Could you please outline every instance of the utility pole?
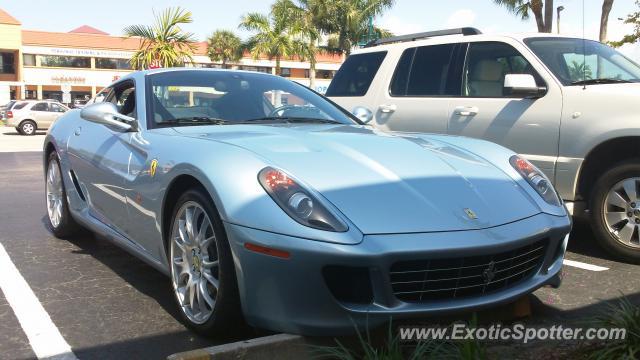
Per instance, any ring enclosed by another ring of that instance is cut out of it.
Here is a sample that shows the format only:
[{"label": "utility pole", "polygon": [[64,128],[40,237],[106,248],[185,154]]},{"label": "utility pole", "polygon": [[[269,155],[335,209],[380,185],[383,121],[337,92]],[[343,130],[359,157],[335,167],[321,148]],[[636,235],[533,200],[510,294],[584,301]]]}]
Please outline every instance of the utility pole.
[{"label": "utility pole", "polygon": [[557,33],[560,34],[560,28],[561,12],[565,9],[564,6],[558,6],[557,9]]}]

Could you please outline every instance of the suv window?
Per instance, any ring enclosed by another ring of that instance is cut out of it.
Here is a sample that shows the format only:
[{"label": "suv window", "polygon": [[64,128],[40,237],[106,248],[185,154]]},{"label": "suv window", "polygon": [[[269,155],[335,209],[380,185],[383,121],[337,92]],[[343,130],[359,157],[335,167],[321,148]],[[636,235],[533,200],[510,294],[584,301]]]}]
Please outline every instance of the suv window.
[{"label": "suv window", "polygon": [[45,102],[41,102],[32,106],[31,110],[34,111],[48,111],[48,104]]},{"label": "suv window", "polygon": [[367,92],[380,66],[386,55],[386,51],[382,52],[377,52],[358,54],[349,56],[335,76],[327,90],[326,96],[340,97],[359,96],[364,96]]},{"label": "suv window", "polygon": [[26,102],[22,102],[15,104],[12,109],[13,110],[19,110],[24,108],[28,103]]},{"label": "suv window", "polygon": [[538,86],[544,86],[544,82],[528,61],[514,48],[506,43],[496,42],[479,42],[470,44],[464,70],[463,79],[463,95],[471,97],[505,97],[504,88],[504,79],[506,74],[529,74],[533,75]]},{"label": "suv window", "polygon": [[66,112],[66,108],[60,105],[55,103],[51,103],[50,105],[49,103],[49,111],[52,112],[62,112],[62,113]]},{"label": "suv window", "polygon": [[529,38],[524,41],[565,86],[572,85],[581,85],[580,82],[592,79],[605,79],[624,80],[632,82],[640,82],[640,66],[625,57],[620,53],[610,47],[595,41],[570,38]]},{"label": "suv window", "polygon": [[397,65],[390,88],[390,95],[395,96],[453,96],[460,95],[460,82],[458,72],[455,63],[457,44],[444,44],[412,48],[405,50]]}]

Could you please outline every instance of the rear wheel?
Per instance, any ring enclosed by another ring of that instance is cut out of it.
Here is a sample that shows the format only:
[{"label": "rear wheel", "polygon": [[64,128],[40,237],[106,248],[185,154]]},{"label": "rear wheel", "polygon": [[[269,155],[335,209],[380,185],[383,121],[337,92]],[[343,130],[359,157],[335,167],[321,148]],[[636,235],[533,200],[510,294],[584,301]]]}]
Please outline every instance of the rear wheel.
[{"label": "rear wheel", "polygon": [[244,328],[232,255],[221,221],[208,196],[201,189],[193,189],[186,192],[178,199],[173,212],[169,243],[171,278],[174,295],[182,316],[187,325],[199,332],[208,335],[227,336],[236,334]]},{"label": "rear wheel", "polygon": [[632,161],[622,163],[606,171],[596,182],[592,195],[591,201],[592,227],[600,244],[613,255],[623,260],[635,263],[640,263],[640,158]]},{"label": "rear wheel", "polygon": [[20,132],[24,135],[35,135],[37,128],[37,126],[35,122],[31,120],[25,120],[20,124],[19,128]]},{"label": "rear wheel", "polygon": [[48,225],[54,235],[59,238],[68,238],[78,233],[81,228],[75,221],[70,214],[58,155],[54,150],[48,157],[45,184],[45,190]]}]

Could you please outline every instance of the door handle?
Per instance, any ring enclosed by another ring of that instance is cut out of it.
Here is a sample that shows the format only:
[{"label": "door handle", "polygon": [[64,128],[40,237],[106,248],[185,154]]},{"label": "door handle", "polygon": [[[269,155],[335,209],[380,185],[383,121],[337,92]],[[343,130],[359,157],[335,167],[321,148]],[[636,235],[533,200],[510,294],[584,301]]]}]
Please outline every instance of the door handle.
[{"label": "door handle", "polygon": [[478,114],[479,112],[479,108],[474,106],[459,106],[454,109],[454,113],[457,115],[464,116],[473,116]]},{"label": "door handle", "polygon": [[81,133],[82,128],[79,126],[75,129],[74,134],[75,136],[79,136]]},{"label": "door handle", "polygon": [[391,104],[387,105],[388,104],[382,104],[384,105],[380,105],[379,108],[382,113],[391,113],[396,111],[397,110],[397,106],[395,104]]}]

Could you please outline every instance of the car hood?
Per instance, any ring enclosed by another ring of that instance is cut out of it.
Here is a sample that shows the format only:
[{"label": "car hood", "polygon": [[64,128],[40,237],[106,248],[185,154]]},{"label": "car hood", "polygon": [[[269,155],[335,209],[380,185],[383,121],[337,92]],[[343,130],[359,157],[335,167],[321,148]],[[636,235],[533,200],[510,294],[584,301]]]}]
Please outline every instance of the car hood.
[{"label": "car hood", "polygon": [[231,126],[208,126],[175,128],[181,134],[235,145],[253,152],[271,165],[280,168],[319,192],[359,228],[365,234],[453,231],[487,228],[513,222],[540,213],[540,209],[526,192],[506,173],[481,157],[446,142],[446,137],[382,132],[362,126],[322,125],[235,125]]}]

